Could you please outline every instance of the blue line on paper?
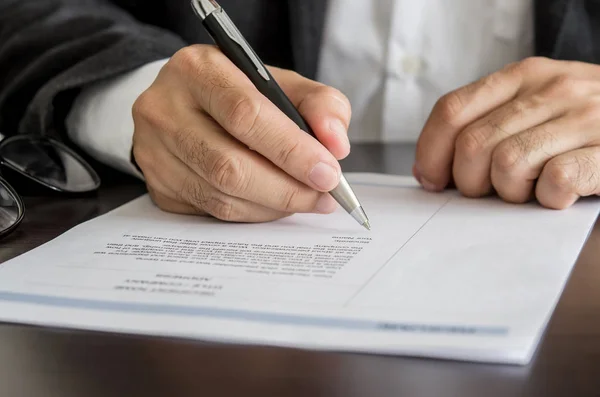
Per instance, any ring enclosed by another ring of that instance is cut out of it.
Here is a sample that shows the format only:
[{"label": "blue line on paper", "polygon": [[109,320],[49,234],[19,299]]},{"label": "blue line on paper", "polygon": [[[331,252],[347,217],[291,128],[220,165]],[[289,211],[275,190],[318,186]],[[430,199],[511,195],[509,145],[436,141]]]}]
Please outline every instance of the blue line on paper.
[{"label": "blue line on paper", "polygon": [[203,307],[106,301],[81,299],[6,292],[0,292],[0,300],[9,302],[41,305],[75,309],[97,310],[149,314],[176,315],[202,317],[225,320],[237,320],[258,322],[283,325],[306,326],[312,326],[330,328],[341,328],[350,330],[363,331],[400,332],[409,333],[493,336],[506,336],[509,331],[507,327],[464,325],[456,325],[385,322],[370,320],[332,318],[315,316],[297,315]]}]

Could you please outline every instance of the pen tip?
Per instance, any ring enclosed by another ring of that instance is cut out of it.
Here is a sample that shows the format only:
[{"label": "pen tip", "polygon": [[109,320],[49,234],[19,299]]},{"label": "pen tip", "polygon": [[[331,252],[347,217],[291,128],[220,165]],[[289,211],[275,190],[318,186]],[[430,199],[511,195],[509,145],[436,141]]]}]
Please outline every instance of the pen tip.
[{"label": "pen tip", "polygon": [[371,226],[369,221],[367,219],[362,225],[368,230],[370,231],[371,230]]}]

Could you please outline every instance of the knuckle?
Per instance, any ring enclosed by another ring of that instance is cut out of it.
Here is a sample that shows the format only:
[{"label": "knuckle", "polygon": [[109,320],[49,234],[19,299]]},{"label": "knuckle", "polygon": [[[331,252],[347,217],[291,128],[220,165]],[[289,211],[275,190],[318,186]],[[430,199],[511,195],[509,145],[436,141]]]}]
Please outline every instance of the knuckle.
[{"label": "knuckle", "polygon": [[574,157],[573,164],[567,171],[573,183],[573,187],[578,189],[581,194],[585,195],[590,194],[598,189],[598,165],[593,155],[582,153]]},{"label": "knuckle", "polygon": [[203,45],[192,45],[179,50],[171,59],[167,66],[174,69],[179,75],[188,76],[199,83],[198,87],[203,95],[209,95],[215,87],[223,87],[227,88],[233,86],[229,80],[226,72],[227,68],[224,66],[225,58],[223,53],[213,46]]},{"label": "knuckle", "polygon": [[202,49],[199,50],[200,55],[200,59],[204,62],[206,62],[212,65],[216,65],[222,63],[224,59],[224,55],[217,47],[213,46],[197,46]]},{"label": "knuckle", "polygon": [[301,190],[296,187],[291,187],[283,192],[282,203],[283,203],[282,208],[283,212],[289,213],[293,213],[298,211],[300,207],[299,204],[301,202],[300,198],[301,194]]},{"label": "knuckle", "polygon": [[523,60],[519,61],[515,61],[508,63],[501,69],[499,70],[505,73],[515,73],[521,66],[521,62],[522,64]]},{"label": "knuckle", "polygon": [[210,46],[194,45],[188,46],[181,49],[174,54],[169,63],[173,64],[178,70],[186,72],[197,72],[199,65],[200,65],[212,59],[210,53],[212,52]]},{"label": "knuckle", "polygon": [[520,164],[523,157],[523,145],[517,136],[516,136],[500,144],[493,153],[492,158],[492,163],[498,171],[505,173],[513,173]]},{"label": "knuckle", "polygon": [[313,92],[315,94],[325,96],[331,96],[338,97],[341,99],[345,97],[339,90],[333,87],[326,85],[318,85]]},{"label": "knuckle", "polygon": [[274,162],[282,168],[286,169],[290,166],[293,161],[292,159],[296,158],[301,146],[299,141],[287,142],[281,142],[278,146],[277,144],[278,149],[276,153],[274,158]]},{"label": "knuckle", "polygon": [[262,105],[259,101],[254,100],[247,95],[241,94],[243,95],[235,95],[235,99],[227,100],[228,104],[225,108],[225,113],[224,118],[227,130],[243,140],[255,134],[257,129],[257,125],[260,117]]},{"label": "knuckle", "polygon": [[352,116],[352,107],[350,102],[346,95],[345,95],[340,91],[331,87],[327,86],[321,89],[325,92],[322,94],[328,97],[333,98],[334,101],[339,104],[340,112],[343,113],[346,118],[346,121],[349,122]]},{"label": "knuckle", "polygon": [[504,74],[500,72],[495,72],[497,73],[492,73],[486,76],[481,79],[481,86],[487,87],[487,88],[491,90],[495,90],[496,88],[501,86],[505,83]]},{"label": "knuckle", "polygon": [[156,102],[153,97],[152,92],[148,89],[138,96],[134,103],[132,107],[132,114],[134,119],[145,118],[153,113],[155,109],[154,107]]},{"label": "knuckle", "polygon": [[543,150],[547,147],[552,147],[559,144],[559,138],[553,130],[547,126],[543,125],[537,128],[529,130],[529,132],[517,136],[520,141],[523,153],[531,153],[539,150]]},{"label": "knuckle", "polygon": [[204,162],[206,158],[208,150],[209,150],[207,144],[198,135],[198,133],[195,129],[183,127],[175,130],[172,134],[172,138],[174,147],[186,164],[198,166],[202,169],[206,169]]},{"label": "knuckle", "polygon": [[238,158],[233,156],[226,152],[217,152],[211,165],[210,176],[210,180],[217,188],[225,193],[233,195],[237,195],[246,190],[248,181],[246,177],[243,162]]},{"label": "knuckle", "polygon": [[173,203],[172,199],[160,192],[160,190],[154,187],[151,183],[147,183],[147,190],[150,197],[152,201],[157,207],[163,211],[169,212],[173,212],[172,207],[173,207]]},{"label": "knuckle", "polygon": [[304,96],[298,105],[299,110],[302,112],[317,107],[322,108],[324,103],[331,109],[335,110],[349,119],[351,117],[352,109],[349,99],[339,90],[330,86],[318,84]]},{"label": "knuckle", "polygon": [[521,99],[514,99],[510,104],[510,112],[511,116],[518,116],[516,117],[522,116],[526,114],[530,111],[533,106],[529,101]]},{"label": "knuckle", "polygon": [[138,166],[143,170],[144,174],[151,173],[154,169],[155,164],[154,157],[150,151],[136,144],[133,147],[133,156]]},{"label": "knuckle", "polygon": [[468,128],[458,137],[456,142],[457,152],[467,160],[470,161],[477,158],[485,151],[487,139],[486,134],[483,133],[482,128]]},{"label": "knuckle", "polygon": [[557,190],[565,192],[573,191],[575,186],[573,175],[571,174],[579,172],[575,169],[578,168],[577,162],[563,163],[555,161],[550,161],[546,167],[546,172],[548,176],[548,182]]},{"label": "knuckle", "polygon": [[143,125],[147,125],[154,129],[161,131],[168,131],[172,129],[172,121],[167,112],[164,111],[164,103],[160,96],[150,89],[148,89],[137,98],[134,103],[132,109],[132,115],[134,122],[137,126]]},{"label": "knuckle", "polygon": [[230,65],[222,52],[210,46],[208,49],[204,50],[198,68],[198,75],[202,74],[202,78],[200,86],[206,91],[210,93],[216,88],[230,88],[235,87],[228,72]]},{"label": "knuckle", "polygon": [[518,62],[513,65],[515,70],[526,73],[535,72],[540,70],[547,63],[548,59],[544,57],[539,57],[533,56],[535,57],[528,57],[519,62]]},{"label": "knuckle", "polygon": [[339,90],[333,87],[325,85],[320,85],[310,94],[321,97],[328,97],[333,98],[343,104],[346,110],[350,110],[350,103],[348,98]]},{"label": "knuckle", "polygon": [[168,63],[167,62],[168,67],[174,67],[177,71],[182,72],[187,75],[188,74],[197,71],[198,66],[203,53],[202,47],[195,45],[185,47],[176,52]]},{"label": "knuckle", "polygon": [[237,221],[237,213],[233,199],[228,197],[224,195],[218,195],[214,195],[209,198],[206,204],[206,208],[207,212],[216,218],[225,221]]},{"label": "knuckle", "polygon": [[439,100],[435,106],[441,120],[445,123],[456,128],[459,124],[459,120],[462,113],[465,105],[458,92],[454,91],[445,95]]},{"label": "knuckle", "polygon": [[132,114],[134,121],[138,119],[144,115],[146,110],[148,107],[147,101],[148,103],[147,96],[148,96],[147,91],[145,91],[137,97],[133,104],[132,109]]},{"label": "knuckle", "polygon": [[600,187],[600,177],[598,164],[594,158],[588,157],[586,160],[588,168],[587,176],[585,179],[585,186],[586,188],[584,194],[586,195],[595,193],[599,191]]},{"label": "knuckle", "polygon": [[176,193],[177,199],[181,202],[187,202],[195,208],[201,210],[206,210],[206,204],[208,200],[207,195],[202,186],[198,181],[193,181],[187,178],[185,182],[184,182],[180,191]]}]

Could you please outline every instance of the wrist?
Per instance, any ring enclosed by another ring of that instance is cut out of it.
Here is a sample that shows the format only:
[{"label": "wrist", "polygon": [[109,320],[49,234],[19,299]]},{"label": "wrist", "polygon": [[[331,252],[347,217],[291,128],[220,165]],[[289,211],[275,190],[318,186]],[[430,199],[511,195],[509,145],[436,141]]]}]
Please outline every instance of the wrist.
[{"label": "wrist", "polygon": [[139,68],[110,79],[100,81],[85,87],[75,100],[66,120],[67,131],[70,139],[84,151],[98,161],[121,171],[135,176],[139,178],[144,178],[132,157],[132,142],[134,127],[131,109],[135,101],[153,82],[164,65],[169,60],[165,59],[147,64]]}]

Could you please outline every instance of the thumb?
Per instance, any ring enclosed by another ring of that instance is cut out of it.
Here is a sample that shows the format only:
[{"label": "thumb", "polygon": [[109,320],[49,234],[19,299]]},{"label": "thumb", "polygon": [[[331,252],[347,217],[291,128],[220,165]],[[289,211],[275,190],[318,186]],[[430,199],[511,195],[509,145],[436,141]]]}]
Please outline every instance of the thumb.
[{"label": "thumb", "polygon": [[351,106],[346,96],[336,89],[306,78],[293,71],[269,67],[270,72],[305,120],[311,127],[319,141],[339,160],[345,158],[350,152],[350,145],[347,133],[351,117]]}]

